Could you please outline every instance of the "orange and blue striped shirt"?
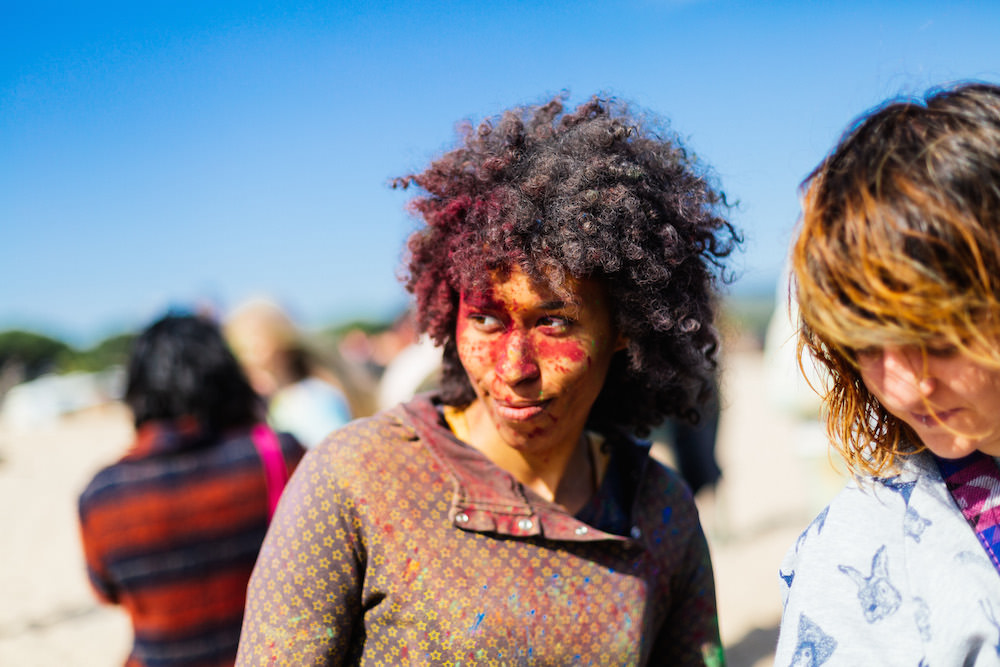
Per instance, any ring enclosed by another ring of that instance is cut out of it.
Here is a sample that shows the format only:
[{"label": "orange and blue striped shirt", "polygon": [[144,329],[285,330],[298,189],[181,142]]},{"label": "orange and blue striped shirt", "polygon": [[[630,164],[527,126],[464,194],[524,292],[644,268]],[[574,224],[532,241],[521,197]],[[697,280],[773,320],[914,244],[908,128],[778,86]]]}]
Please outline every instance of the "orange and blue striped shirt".
[{"label": "orange and blue striped shirt", "polygon": [[[246,587],[269,522],[263,465],[247,429],[216,440],[150,423],[140,427],[134,448],[120,461],[98,472],[79,498],[79,511],[83,546],[90,580],[100,600],[121,605],[131,616],[135,638],[126,665],[152,667],[211,667],[234,664],[242,619]],[[290,475],[305,451],[291,436],[280,435],[283,456]]]}]

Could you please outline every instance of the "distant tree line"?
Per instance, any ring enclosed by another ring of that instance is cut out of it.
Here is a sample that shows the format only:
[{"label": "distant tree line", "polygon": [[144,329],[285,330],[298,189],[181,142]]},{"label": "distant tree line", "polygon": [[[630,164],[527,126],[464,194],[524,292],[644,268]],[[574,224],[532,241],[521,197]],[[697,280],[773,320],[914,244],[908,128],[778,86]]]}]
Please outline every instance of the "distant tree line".
[{"label": "distant tree line", "polygon": [[21,330],[0,331],[0,384],[7,386],[36,378],[47,373],[63,373],[76,371],[95,372],[126,362],[134,334],[128,333],[111,336],[88,348],[80,349],[59,340],[37,333]]},{"label": "distant tree line", "polygon": [[[14,384],[31,380],[48,373],[89,372],[98,372],[113,366],[126,364],[135,333],[123,333],[110,336],[90,347],[79,348],[58,339],[31,331],[15,329],[0,332],[0,394]],[[369,334],[381,332],[390,326],[391,322],[354,320],[329,326],[320,332],[318,338],[325,343],[334,344],[340,339],[345,331],[360,329]]]}]

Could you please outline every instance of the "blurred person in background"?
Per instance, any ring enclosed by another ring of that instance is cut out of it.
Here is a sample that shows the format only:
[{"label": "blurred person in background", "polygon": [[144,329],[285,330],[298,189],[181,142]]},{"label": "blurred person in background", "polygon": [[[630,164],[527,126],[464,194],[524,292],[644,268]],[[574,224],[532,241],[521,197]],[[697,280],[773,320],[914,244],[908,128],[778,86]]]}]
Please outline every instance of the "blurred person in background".
[{"label": "blurred person in background", "polygon": [[385,410],[408,400],[417,394],[439,388],[440,382],[441,358],[441,350],[427,335],[418,335],[414,314],[410,308],[396,318],[390,330],[399,343],[395,352],[387,361],[378,381],[376,396],[376,402],[378,410]]},{"label": "blurred person in background", "polygon": [[426,223],[409,238],[407,288],[415,295],[417,326],[444,350],[440,389],[344,428],[308,454],[290,483],[251,580],[238,664],[552,664],[719,665],[722,661],[711,560],[690,491],[678,475],[649,458],[649,443],[636,439],[669,415],[692,419],[711,394],[717,370],[716,273],[739,239],[720,211],[726,204],[700,166],[662,124],[615,101],[594,98],[567,112],[559,98],[540,106],[514,109],[462,132],[459,146],[397,184],[423,190],[411,205]]},{"label": "blurred person in background", "polygon": [[[289,434],[263,436],[254,428],[263,416],[263,407],[214,323],[197,316],[169,315],[152,324],[134,342],[128,363],[125,401],[133,413],[137,436],[131,449],[120,461],[98,472],[79,498],[79,512],[83,546],[90,581],[101,601],[121,605],[131,617],[135,638],[126,666],[204,667],[234,664],[249,577],[269,522],[269,495],[277,492],[268,476],[275,464],[286,480],[305,452]],[[272,450],[259,454],[260,438],[269,437]]]},{"label": "blurred person in background", "polygon": [[305,342],[297,327],[283,309],[272,302],[258,299],[250,301],[236,308],[225,321],[224,330],[226,338],[243,366],[254,388],[267,402],[268,421],[274,428],[291,433],[307,448],[316,446],[325,436],[350,421],[356,411],[351,406],[343,379],[320,362],[316,353]]},{"label": "blurred person in background", "polygon": [[855,476],[792,546],[779,570],[785,607],[775,665],[791,665],[1000,665],[1000,394],[1000,86],[963,84],[930,92],[925,98],[893,100],[858,119],[805,183],[802,218],[793,253],[794,285],[801,318],[800,343],[821,365],[828,434]]},{"label": "blurred person in background", "polygon": [[694,495],[713,492],[723,475],[716,456],[716,446],[718,435],[718,427],[721,414],[719,402],[719,386],[713,386],[712,397],[701,407],[696,424],[685,418],[671,418],[651,431],[650,437],[654,445],[653,454],[678,471]]}]

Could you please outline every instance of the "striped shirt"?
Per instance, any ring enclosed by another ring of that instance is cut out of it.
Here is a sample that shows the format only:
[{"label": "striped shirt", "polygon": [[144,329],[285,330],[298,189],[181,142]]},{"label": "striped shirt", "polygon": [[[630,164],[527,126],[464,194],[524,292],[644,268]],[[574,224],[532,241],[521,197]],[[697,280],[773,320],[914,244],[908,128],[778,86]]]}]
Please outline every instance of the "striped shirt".
[{"label": "striped shirt", "polygon": [[[247,431],[232,433],[217,441],[209,441],[195,433],[185,433],[148,423],[139,429],[134,447],[122,460],[98,472],[79,498],[79,509],[82,540],[90,580],[100,600],[121,605],[131,615],[135,642],[125,665],[153,667],[233,665],[235,659],[247,583],[267,528],[267,498],[262,463]],[[305,451],[290,436],[281,435],[282,451],[290,473]]]}]

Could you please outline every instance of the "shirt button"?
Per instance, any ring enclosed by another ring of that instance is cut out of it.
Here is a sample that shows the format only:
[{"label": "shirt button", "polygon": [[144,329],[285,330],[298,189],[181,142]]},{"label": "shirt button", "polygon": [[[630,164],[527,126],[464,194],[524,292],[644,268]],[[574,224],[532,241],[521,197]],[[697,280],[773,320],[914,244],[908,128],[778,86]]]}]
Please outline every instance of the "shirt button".
[{"label": "shirt button", "polygon": [[638,526],[633,526],[630,531],[630,534],[632,538],[637,540],[641,537],[642,533]]},{"label": "shirt button", "polygon": [[463,524],[469,522],[469,517],[466,513],[462,512],[456,515],[455,518],[456,523]]},{"label": "shirt button", "polygon": [[586,526],[579,526],[575,529],[575,533],[578,537],[579,536],[585,535],[588,531],[588,527]]},{"label": "shirt button", "polygon": [[529,519],[523,518],[518,521],[518,527],[523,531],[530,531],[533,527],[533,522]]}]

